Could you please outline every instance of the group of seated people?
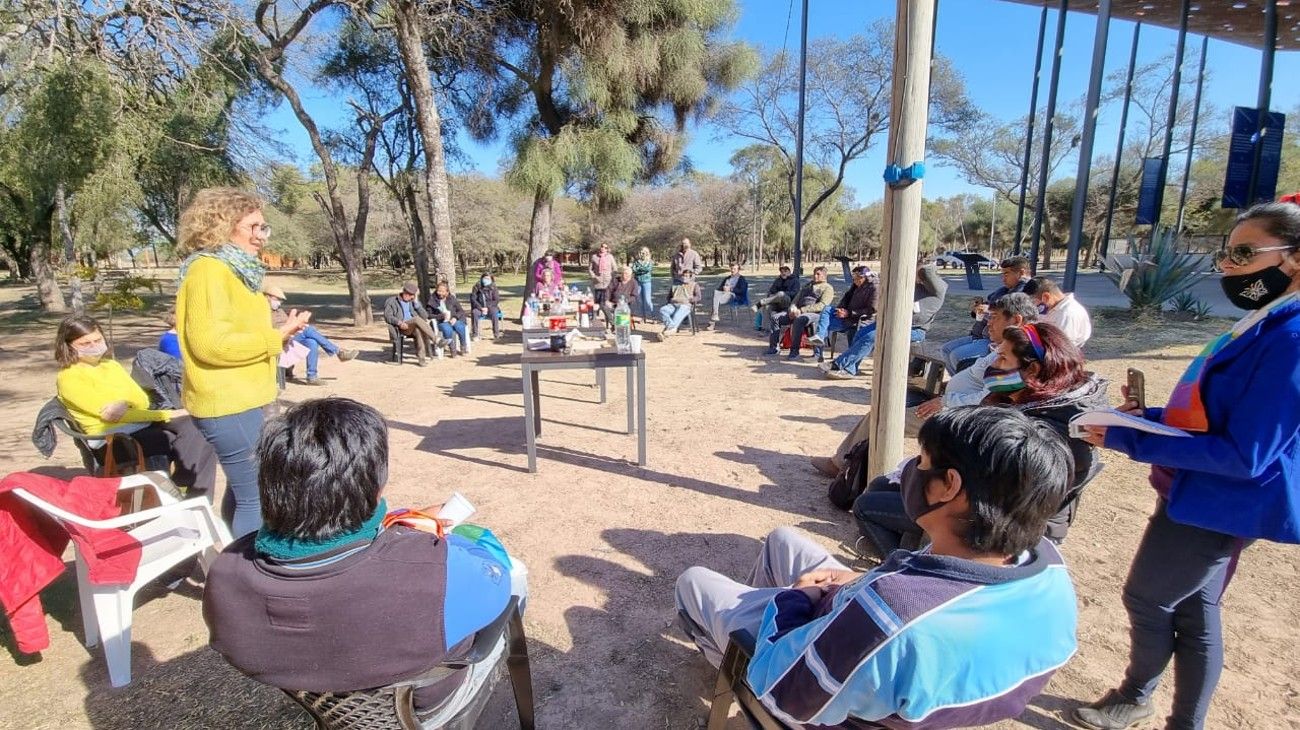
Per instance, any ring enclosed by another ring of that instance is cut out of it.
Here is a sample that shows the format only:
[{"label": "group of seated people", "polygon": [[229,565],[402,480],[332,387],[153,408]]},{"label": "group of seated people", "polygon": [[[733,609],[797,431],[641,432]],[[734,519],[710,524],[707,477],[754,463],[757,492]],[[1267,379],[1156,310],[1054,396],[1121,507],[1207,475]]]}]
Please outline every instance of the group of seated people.
[{"label": "group of seated people", "polygon": [[445,349],[450,357],[464,356],[469,352],[471,336],[475,341],[481,339],[480,320],[487,320],[490,324],[493,339],[500,338],[502,313],[500,306],[500,292],[491,273],[485,271],[472,287],[470,294],[470,309],[468,314],[445,280],[437,284],[426,305],[419,302],[419,285],[413,281],[406,282],[399,293],[385,301],[383,318],[388,328],[393,348],[392,359],[394,363],[400,362],[403,337],[411,337],[415,342],[418,366],[424,367],[429,357]]}]

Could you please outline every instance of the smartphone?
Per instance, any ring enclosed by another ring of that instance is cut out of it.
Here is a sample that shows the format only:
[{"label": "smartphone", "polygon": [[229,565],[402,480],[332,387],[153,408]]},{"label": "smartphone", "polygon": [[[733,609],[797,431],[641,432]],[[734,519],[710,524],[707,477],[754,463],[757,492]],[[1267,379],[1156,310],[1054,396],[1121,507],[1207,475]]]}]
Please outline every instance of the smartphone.
[{"label": "smartphone", "polygon": [[1136,401],[1138,408],[1146,410],[1145,389],[1145,376],[1143,371],[1135,368],[1127,368],[1127,392],[1128,398]]}]

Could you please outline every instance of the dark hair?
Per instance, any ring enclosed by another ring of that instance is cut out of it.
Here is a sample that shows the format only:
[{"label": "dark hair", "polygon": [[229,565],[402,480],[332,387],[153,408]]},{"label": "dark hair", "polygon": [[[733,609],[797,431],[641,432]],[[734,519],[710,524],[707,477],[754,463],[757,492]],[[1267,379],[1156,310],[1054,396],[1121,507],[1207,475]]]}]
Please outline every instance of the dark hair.
[{"label": "dark hair", "polygon": [[1048,519],[1058,512],[1068,492],[1074,470],[1074,460],[1066,442],[1047,422],[1024,415],[1016,409],[978,407],[947,409],[923,422],[918,437],[921,447],[930,458],[931,468],[956,470],[962,476],[962,485],[970,506],[963,541],[972,551],[1013,556],[1036,545],[1044,534]]},{"label": "dark hair", "polygon": [[813,272],[815,273],[820,271],[824,274],[828,272],[827,267],[823,266],[818,266],[814,268]]},{"label": "dark hair", "polygon": [[1010,322],[1014,316],[1020,316],[1024,322],[1028,323],[1037,321],[1039,312],[1036,304],[1029,295],[1019,292],[1013,292],[1003,296],[995,303],[991,305],[991,309],[999,312]]},{"label": "dark hair", "polygon": [[[1012,352],[1021,364],[1021,371],[1026,387],[1012,398],[1007,398],[1002,394],[992,394],[993,402],[1035,402],[1059,395],[1084,383],[1088,377],[1084,370],[1084,355],[1059,328],[1049,323],[1039,322],[1033,324],[1043,347],[1043,356],[1039,356],[1023,327],[1007,327],[1003,332],[1004,340],[1011,344]],[[1030,372],[1027,367],[1032,363],[1038,363],[1036,371]]]},{"label": "dark hair", "polygon": [[1270,235],[1295,248],[1300,247],[1300,206],[1289,203],[1270,202],[1254,205],[1237,216],[1234,226],[1246,222],[1253,222],[1261,226]]},{"label": "dark hair", "polygon": [[288,408],[281,416],[266,423],[257,446],[259,486],[264,527],[278,535],[306,540],[324,540],[355,529],[373,515],[387,478],[388,438],[386,423],[380,413],[371,407],[347,398],[326,398],[306,401]]},{"label": "dark hair", "polygon": [[79,362],[79,355],[71,344],[74,340],[101,330],[99,323],[94,318],[84,315],[73,315],[63,319],[58,326],[54,351],[54,358],[61,367],[68,367]]},{"label": "dark hair", "polygon": [[1026,257],[1022,256],[1012,256],[1002,260],[1000,264],[1000,268],[1017,270],[1022,272],[1027,271],[1031,268],[1030,263]]},{"label": "dark hair", "polygon": [[867,276],[870,272],[869,266],[864,265],[860,265],[853,268],[850,274],[861,276]]},{"label": "dark hair", "polygon": [[785,271],[792,271],[792,267],[788,264],[781,264],[778,269],[780,271],[784,270]]},{"label": "dark hair", "polygon": [[1034,293],[1039,294],[1046,292],[1056,295],[1063,293],[1060,286],[1054,279],[1044,276],[1038,276],[1031,280],[1034,287]]}]

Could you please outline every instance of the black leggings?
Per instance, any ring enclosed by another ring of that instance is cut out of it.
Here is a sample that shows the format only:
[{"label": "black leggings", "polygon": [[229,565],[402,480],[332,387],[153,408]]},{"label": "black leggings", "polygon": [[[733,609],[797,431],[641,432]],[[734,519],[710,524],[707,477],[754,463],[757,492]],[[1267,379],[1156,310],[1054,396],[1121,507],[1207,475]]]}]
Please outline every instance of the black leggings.
[{"label": "black leggings", "polygon": [[173,480],[177,485],[189,488],[192,497],[198,492],[210,494],[215,485],[215,475],[218,462],[215,452],[189,416],[181,416],[166,422],[155,422],[129,435],[141,445],[147,461],[154,457],[166,457],[173,467]]}]

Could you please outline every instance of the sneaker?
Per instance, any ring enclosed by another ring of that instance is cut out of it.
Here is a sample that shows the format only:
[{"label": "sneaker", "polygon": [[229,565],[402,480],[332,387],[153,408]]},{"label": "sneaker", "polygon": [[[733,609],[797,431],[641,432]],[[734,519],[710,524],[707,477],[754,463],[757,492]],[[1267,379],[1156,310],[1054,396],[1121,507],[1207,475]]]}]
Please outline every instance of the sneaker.
[{"label": "sneaker", "polygon": [[1153,715],[1155,711],[1151,704],[1131,702],[1121,695],[1118,690],[1110,690],[1100,699],[1088,705],[1076,708],[1072,714],[1072,719],[1081,726],[1095,730],[1118,730],[1129,727]]},{"label": "sneaker", "polygon": [[657,336],[659,341],[663,342],[667,340],[672,333],[668,330],[661,330]]},{"label": "sneaker", "polygon": [[320,386],[324,385],[319,377],[308,377],[303,383],[310,386]]},{"label": "sneaker", "polygon": [[807,338],[807,343],[815,347],[820,347],[825,346],[826,342],[824,338],[815,334]]},{"label": "sneaker", "polygon": [[824,362],[817,363],[817,367],[824,372],[828,372],[834,369],[837,369],[837,366],[833,362]]},{"label": "sneaker", "polygon": [[840,474],[841,470],[836,464],[832,457],[810,456],[809,459],[813,467],[820,473],[826,476],[834,478]]},{"label": "sneaker", "polygon": [[792,361],[801,359],[801,354],[797,352],[792,352],[786,356],[786,359]]},{"label": "sneaker", "polygon": [[825,376],[830,379],[841,380],[849,380],[854,378],[855,376],[842,369],[832,369],[825,372]]},{"label": "sneaker", "polygon": [[769,356],[774,355],[779,355],[779,350],[774,348],[770,348],[763,353]]},{"label": "sneaker", "polygon": [[358,357],[359,351],[355,349],[340,349],[337,354],[337,359],[342,362],[349,361]]}]

